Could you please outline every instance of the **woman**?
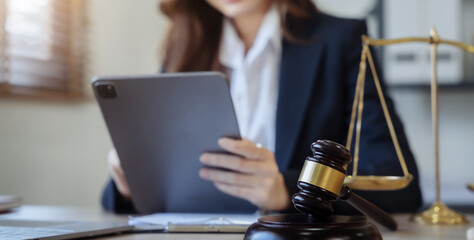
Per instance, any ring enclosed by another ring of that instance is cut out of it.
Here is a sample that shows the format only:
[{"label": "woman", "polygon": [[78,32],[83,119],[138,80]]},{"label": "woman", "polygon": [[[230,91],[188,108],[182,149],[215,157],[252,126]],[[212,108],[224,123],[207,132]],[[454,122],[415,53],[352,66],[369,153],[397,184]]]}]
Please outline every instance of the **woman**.
[{"label": "woman", "polygon": [[[172,72],[218,70],[228,74],[231,81],[231,92],[243,140],[219,139],[219,146],[242,157],[206,153],[199,160],[207,166],[229,169],[235,171],[224,171],[208,168],[201,169],[199,173],[202,178],[213,182],[220,191],[248,201],[261,209],[275,211],[291,210],[291,195],[297,192],[296,182],[305,158],[310,155],[309,145],[319,139],[327,139],[342,143],[346,138],[361,51],[361,35],[367,32],[363,21],[339,19],[319,13],[311,0],[168,0],[161,2],[161,11],[170,19],[171,27],[166,39],[164,71]],[[361,142],[359,174],[382,175],[402,175],[373,82],[369,79],[366,84],[364,120]],[[413,182],[404,190],[384,192],[359,192],[365,197],[380,207],[390,212],[414,211],[422,204],[416,165],[407,143],[400,120],[395,114],[391,100],[386,98],[409,170],[414,176]],[[130,194],[116,154],[112,151],[108,158],[113,180],[106,188],[103,198],[103,207],[117,211],[127,211],[134,208],[129,200]]]}]

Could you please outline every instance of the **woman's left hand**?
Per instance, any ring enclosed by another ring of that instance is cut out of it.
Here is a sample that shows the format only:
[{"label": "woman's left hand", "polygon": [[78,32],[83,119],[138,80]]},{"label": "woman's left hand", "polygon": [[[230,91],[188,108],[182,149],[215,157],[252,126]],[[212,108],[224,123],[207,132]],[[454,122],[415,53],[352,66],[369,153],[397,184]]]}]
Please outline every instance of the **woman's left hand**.
[{"label": "woman's left hand", "polygon": [[[274,154],[268,149],[261,147],[246,139],[238,140],[227,138],[221,138],[218,142],[223,149],[236,155],[209,153],[205,153],[201,155],[200,160],[206,167],[200,170],[200,174],[201,178],[212,181],[219,190],[230,195],[247,200],[261,209],[268,210],[284,210],[289,206],[290,202],[289,194],[284,182],[283,176],[279,171]],[[232,171],[225,171],[212,168],[213,167],[221,168]]]}]

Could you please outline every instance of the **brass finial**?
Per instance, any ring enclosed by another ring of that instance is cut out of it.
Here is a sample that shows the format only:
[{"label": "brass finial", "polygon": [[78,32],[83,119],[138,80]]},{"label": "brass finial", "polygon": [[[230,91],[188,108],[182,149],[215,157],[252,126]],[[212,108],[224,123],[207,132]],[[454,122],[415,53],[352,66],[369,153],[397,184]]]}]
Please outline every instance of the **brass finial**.
[{"label": "brass finial", "polygon": [[435,27],[433,26],[430,30],[430,36],[431,42],[429,43],[434,44],[439,44],[440,42],[440,38]]}]

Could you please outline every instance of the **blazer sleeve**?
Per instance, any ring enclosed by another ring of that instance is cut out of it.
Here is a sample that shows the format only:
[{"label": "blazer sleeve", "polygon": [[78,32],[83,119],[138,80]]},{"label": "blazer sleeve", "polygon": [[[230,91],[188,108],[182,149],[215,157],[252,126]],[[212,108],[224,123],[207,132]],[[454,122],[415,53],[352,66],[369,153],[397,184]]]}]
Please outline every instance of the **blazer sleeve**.
[{"label": "blazer sleeve", "polygon": [[102,207],[107,210],[110,211],[117,213],[136,213],[136,211],[131,201],[127,199],[124,199],[117,189],[117,188],[113,180],[111,178],[107,184],[104,189],[102,196]]},{"label": "blazer sleeve", "polygon": [[[358,169],[358,175],[403,176],[403,172],[396,153],[394,146],[383,111],[374,80],[367,60],[367,66],[365,86],[364,91],[364,105],[360,143],[360,149]],[[404,189],[392,191],[355,191],[360,195],[388,212],[414,212],[420,207],[422,202],[418,172],[414,157],[411,151],[401,122],[396,113],[394,105],[386,90],[380,70],[376,67],[392,122],[409,172],[413,175],[413,179],[409,185]],[[353,21],[353,28],[347,28],[349,36],[345,39],[352,39],[352,41],[346,41],[347,62],[345,64],[345,69],[348,69],[346,83],[349,88],[352,92],[347,100],[347,125],[350,121],[350,114],[352,106],[358,73],[362,47],[361,35],[367,33],[365,21]],[[354,135],[351,149],[354,149],[355,135]],[[375,53],[372,48],[371,52],[373,57],[375,57]],[[348,174],[352,172],[352,169],[348,169]]]}]

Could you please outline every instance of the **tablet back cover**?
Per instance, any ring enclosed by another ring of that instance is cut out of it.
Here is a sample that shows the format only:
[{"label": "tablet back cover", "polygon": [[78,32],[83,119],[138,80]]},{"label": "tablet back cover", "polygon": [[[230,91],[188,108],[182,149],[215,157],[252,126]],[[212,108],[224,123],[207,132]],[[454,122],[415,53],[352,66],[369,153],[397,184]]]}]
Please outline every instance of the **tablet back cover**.
[{"label": "tablet back cover", "polygon": [[222,152],[217,143],[220,137],[230,137],[239,138],[239,132],[227,81],[222,74],[213,72],[203,72],[201,73],[164,74],[152,76],[128,77],[101,77],[93,79],[92,85],[113,142],[121,162],[132,196],[132,200],[137,210],[141,213],[166,212],[235,213],[246,213],[255,211],[256,207],[245,201],[225,194],[216,189],[212,182],[202,180],[199,176],[199,171],[202,165],[198,159],[203,152]]}]

